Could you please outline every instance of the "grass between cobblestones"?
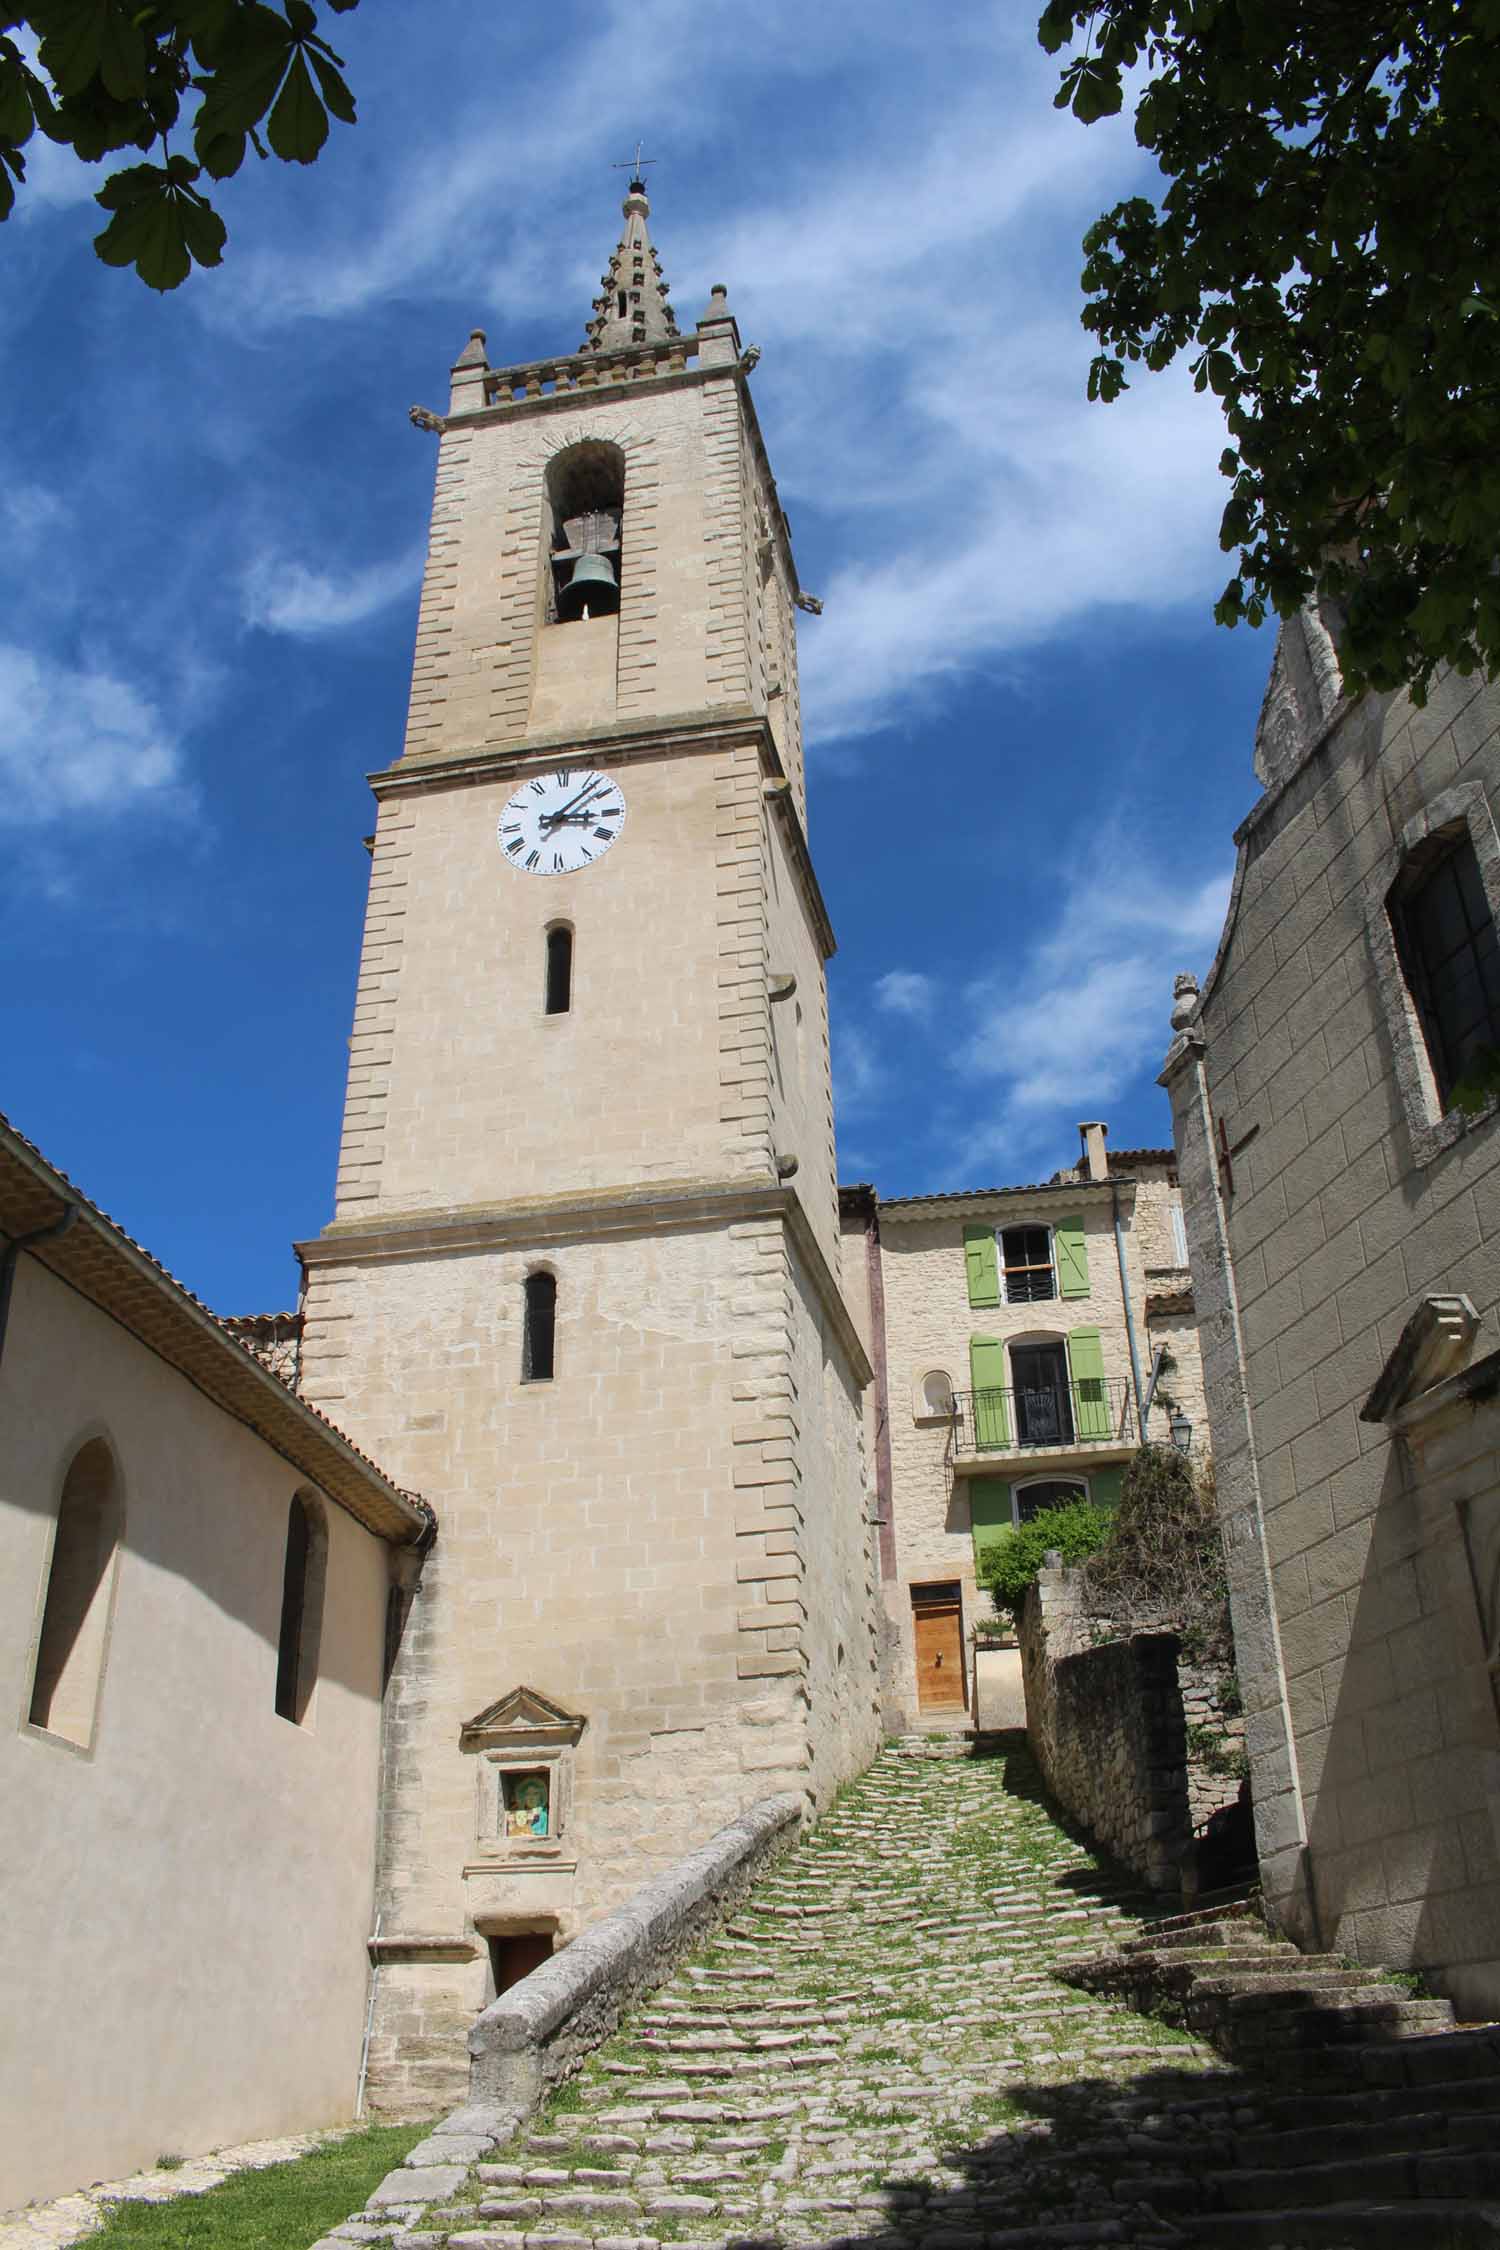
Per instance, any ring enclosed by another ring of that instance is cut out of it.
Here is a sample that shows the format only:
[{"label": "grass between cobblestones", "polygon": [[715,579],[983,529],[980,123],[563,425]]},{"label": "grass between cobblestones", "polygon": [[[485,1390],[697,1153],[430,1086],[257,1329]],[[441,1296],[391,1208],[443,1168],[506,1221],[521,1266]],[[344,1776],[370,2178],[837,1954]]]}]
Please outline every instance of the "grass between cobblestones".
[{"label": "grass between cobblestones", "polygon": [[948,1759],[918,1743],[887,1750],[714,1935],[530,2121],[421,2222],[428,2238],[502,2250],[730,2250],[836,2241],[886,2250],[980,2250],[997,2231],[1008,2246],[1035,2223],[1066,2221],[1085,2239],[1156,2241],[1148,2226],[1137,2238],[1134,2208],[1156,2166],[1129,2137],[1183,2095],[1227,2099],[1219,2061],[1188,2037],[1058,1981],[1064,1963],[1130,1933],[1149,1906],[1049,1808],[1025,1746],[1017,1739],[996,1757]]},{"label": "grass between cobblestones", "polygon": [[431,2127],[427,2124],[364,2128],[285,2163],[237,2173],[201,2194],[185,2194],[163,2203],[130,2202],[118,2204],[102,2228],[86,2240],[93,2250],[214,2250],[305,2250],[346,2218]]}]

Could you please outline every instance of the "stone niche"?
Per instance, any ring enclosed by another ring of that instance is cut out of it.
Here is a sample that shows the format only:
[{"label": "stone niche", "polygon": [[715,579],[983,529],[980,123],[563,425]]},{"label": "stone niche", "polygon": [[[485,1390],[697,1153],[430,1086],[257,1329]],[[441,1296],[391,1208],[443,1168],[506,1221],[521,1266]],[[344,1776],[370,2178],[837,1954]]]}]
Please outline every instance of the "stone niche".
[{"label": "stone niche", "polygon": [[564,1935],[571,1926],[576,1855],[572,1835],[575,1753],[588,1721],[524,1685],[516,1687],[468,1720],[460,1729],[460,1749],[474,1760],[475,1830],[470,1863],[464,1867],[467,1911],[474,1928],[484,1934],[547,1929]]}]

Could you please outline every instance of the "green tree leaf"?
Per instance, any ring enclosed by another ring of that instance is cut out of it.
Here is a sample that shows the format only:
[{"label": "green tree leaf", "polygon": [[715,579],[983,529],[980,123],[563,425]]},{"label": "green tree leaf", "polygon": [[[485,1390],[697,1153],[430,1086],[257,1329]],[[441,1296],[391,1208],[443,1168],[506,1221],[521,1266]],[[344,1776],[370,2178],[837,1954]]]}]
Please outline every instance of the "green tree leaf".
[{"label": "green tree leaf", "polygon": [[15,188],[13,182],[24,180],[24,158],[15,150],[0,146],[0,220],[8,217],[15,201]]},{"label": "green tree leaf", "polygon": [[323,100],[332,115],[345,123],[352,124],[356,122],[355,100],[340,72],[316,44],[309,43],[306,53],[316,77]]},{"label": "green tree leaf", "polygon": [[142,165],[114,174],[95,199],[114,214],[108,226],[95,238],[96,253],[107,264],[133,267],[148,286],[163,292],[181,285],[194,263],[216,266],[220,261],[226,234],[221,218],[191,184],[198,171],[183,158],[172,158],[166,166]]},{"label": "green tree leaf", "polygon": [[1347,622],[1339,648],[1346,689],[1426,688],[1440,663],[1500,670],[1500,614],[1493,563],[1500,548],[1500,398],[1488,338],[1500,296],[1500,0],[1299,0],[1295,9],[1244,0],[1050,0],[1038,28],[1042,47],[1063,56],[1056,100],[1088,123],[1137,63],[1135,131],[1162,168],[1156,198],[1130,197],[1102,215],[1084,234],[1083,323],[1095,342],[1088,396],[1117,398],[1133,361],[1159,372],[1187,353],[1195,386],[1221,399],[1231,440],[1220,466],[1235,488],[1221,520],[1221,544],[1238,552],[1238,575],[1214,611],[1224,624],[1286,613],[1318,586],[1338,593]]},{"label": "green tree leaf", "polygon": [[195,146],[202,165],[211,177],[218,179],[230,177],[239,170],[246,152],[247,138],[246,133],[220,132],[205,138],[200,131],[195,137]]},{"label": "green tree leaf", "polygon": [[299,50],[295,55],[280,94],[267,122],[267,139],[274,154],[286,161],[313,163],[323,146],[329,131],[327,113],[318,97],[304,54]]},{"label": "green tree leaf", "polygon": [[144,98],[147,90],[146,44],[140,21],[123,7],[111,4],[105,16],[99,54],[99,72],[107,92],[118,101]]},{"label": "green tree leaf", "polygon": [[40,37],[39,60],[57,92],[64,96],[82,91],[99,72],[110,11],[110,0],[73,0],[73,4],[63,4],[63,0],[48,0],[48,4],[32,10],[31,20]]}]

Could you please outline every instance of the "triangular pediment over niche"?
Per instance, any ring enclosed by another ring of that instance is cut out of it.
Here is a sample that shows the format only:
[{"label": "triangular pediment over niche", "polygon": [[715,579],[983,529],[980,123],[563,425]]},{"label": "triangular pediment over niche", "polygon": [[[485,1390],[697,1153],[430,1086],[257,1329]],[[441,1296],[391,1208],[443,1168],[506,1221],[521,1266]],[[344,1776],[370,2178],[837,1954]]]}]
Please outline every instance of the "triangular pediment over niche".
[{"label": "triangular pediment over niche", "polygon": [[586,1717],[570,1711],[526,1685],[519,1685],[483,1709],[460,1728],[460,1748],[468,1749],[531,1745],[569,1745],[577,1743],[587,1723]]}]

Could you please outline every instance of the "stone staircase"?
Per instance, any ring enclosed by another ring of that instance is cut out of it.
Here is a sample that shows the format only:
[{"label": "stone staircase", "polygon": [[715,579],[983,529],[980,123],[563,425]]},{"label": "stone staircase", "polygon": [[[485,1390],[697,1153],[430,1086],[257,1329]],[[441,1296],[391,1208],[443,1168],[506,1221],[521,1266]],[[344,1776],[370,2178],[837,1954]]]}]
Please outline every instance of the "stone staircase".
[{"label": "stone staircase", "polygon": [[1493,2036],[1384,2019],[1379,2042],[1352,2035],[1327,2045],[1316,2081],[1288,2083],[1283,2060],[1311,2049],[1264,2047],[1276,2076],[1224,2060],[1195,2029],[1138,2016],[1118,1992],[1089,1989],[1082,1964],[1169,1956],[1179,1978],[1190,1968],[1254,1977],[1264,1933],[1242,1915],[1151,1927],[1148,1903],[1129,1894],[1048,1812],[1027,1752],[1011,1737],[997,1756],[954,1757],[950,1741],[920,1737],[889,1748],[802,1844],[763,1879],[736,1917],[610,2040],[517,2139],[432,2182],[422,2209],[421,2170],[454,2150],[455,2119],[331,2239],[411,2250],[740,2250],[817,2244],[864,2250],[1022,2250],[1022,2245],[1293,2246],[1500,2246],[1500,2052]]},{"label": "stone staircase", "polygon": [[1398,2039],[1454,2029],[1453,2010],[1446,2000],[1414,1995],[1386,1971],[1364,1967],[1333,1954],[1308,1955],[1268,1933],[1248,1902],[1232,1910],[1213,1909],[1156,1923],[1149,1932],[1127,1940],[1113,1953],[1063,1969],[1063,1980],[1080,1989],[1122,1997],[1137,2009],[1205,2037],[1230,2059],[1317,2073],[1325,2066],[1329,2050],[1348,2042]]}]

